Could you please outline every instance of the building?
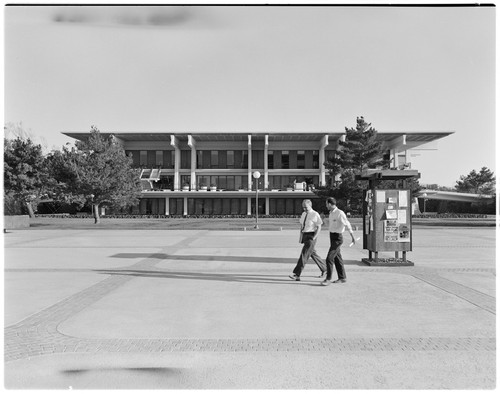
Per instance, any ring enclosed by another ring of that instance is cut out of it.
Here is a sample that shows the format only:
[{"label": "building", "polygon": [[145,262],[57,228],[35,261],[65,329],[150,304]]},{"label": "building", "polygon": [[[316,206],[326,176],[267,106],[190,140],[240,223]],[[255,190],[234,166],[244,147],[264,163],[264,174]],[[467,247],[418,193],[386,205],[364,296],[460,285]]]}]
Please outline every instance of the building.
[{"label": "building", "polygon": [[[101,133],[104,137],[111,136],[132,156],[134,165],[141,168],[142,197],[135,213],[159,215],[250,215],[255,212],[256,182],[259,190],[258,213],[263,215],[298,214],[302,212],[301,203],[304,198],[314,197],[313,188],[326,185],[330,181],[328,172],[323,163],[335,154],[341,140],[345,139],[345,133],[313,132],[253,132],[249,133],[235,132],[222,133],[206,132],[179,133],[155,132],[118,132],[114,133]],[[448,136],[453,132],[379,132],[377,138],[381,141],[392,161],[391,166],[398,168],[411,168],[409,151],[416,149],[436,149],[435,141]],[[63,132],[67,136],[80,140],[88,138],[89,132]],[[261,175],[257,180],[251,175],[257,170]]]}]

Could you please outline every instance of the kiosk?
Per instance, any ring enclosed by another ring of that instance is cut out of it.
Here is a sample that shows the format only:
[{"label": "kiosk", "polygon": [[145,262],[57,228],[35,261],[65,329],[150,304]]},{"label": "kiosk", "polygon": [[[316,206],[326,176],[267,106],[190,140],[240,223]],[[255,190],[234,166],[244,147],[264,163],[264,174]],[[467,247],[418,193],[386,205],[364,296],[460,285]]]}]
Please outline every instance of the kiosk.
[{"label": "kiosk", "polygon": [[[369,181],[369,188],[364,190],[363,213],[363,249],[369,250],[369,257],[361,259],[365,264],[376,266],[414,266],[413,262],[407,260],[406,253],[412,250],[412,201],[410,189],[407,187],[406,180],[410,178],[419,178],[420,174],[415,170],[366,170],[356,179]],[[401,181],[401,187],[396,189],[382,189],[376,188],[377,183],[384,180],[396,180]],[[379,258],[378,252],[395,252],[395,258]],[[398,255],[402,251],[402,258]]]}]

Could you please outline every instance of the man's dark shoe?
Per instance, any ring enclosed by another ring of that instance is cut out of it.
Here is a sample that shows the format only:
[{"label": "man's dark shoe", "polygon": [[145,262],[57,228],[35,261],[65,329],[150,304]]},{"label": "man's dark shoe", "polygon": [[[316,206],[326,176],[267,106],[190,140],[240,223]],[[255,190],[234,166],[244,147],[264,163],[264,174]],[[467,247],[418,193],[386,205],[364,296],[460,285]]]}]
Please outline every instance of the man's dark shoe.
[{"label": "man's dark shoe", "polygon": [[330,280],[326,279],[320,283],[322,284],[320,285],[326,286],[330,285],[332,282]]},{"label": "man's dark shoe", "polygon": [[296,281],[300,281],[300,277],[295,274],[291,274],[290,276],[289,274],[289,278],[291,278],[291,279]]},{"label": "man's dark shoe", "polygon": [[346,279],[339,279],[332,282],[333,283],[345,283],[346,281]]}]

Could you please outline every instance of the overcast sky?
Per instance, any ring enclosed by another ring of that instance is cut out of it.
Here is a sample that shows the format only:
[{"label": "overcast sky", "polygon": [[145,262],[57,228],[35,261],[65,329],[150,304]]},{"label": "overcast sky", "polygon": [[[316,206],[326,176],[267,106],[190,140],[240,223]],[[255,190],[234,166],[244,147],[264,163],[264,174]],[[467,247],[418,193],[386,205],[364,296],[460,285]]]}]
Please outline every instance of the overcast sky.
[{"label": "overcast sky", "polygon": [[437,151],[427,151],[410,158],[413,167],[421,172],[420,182],[452,186],[459,177],[484,166],[495,170],[495,9],[491,7],[252,7],[42,7],[5,7],[5,121],[23,124],[33,135],[45,138],[49,147],[59,148],[71,139],[61,135],[61,131],[88,131],[93,124],[103,132],[134,131],[174,132],[179,131],[285,131],[289,130],[339,132],[355,125],[357,116],[362,116],[380,132],[403,131],[455,131],[453,135],[440,140]]}]

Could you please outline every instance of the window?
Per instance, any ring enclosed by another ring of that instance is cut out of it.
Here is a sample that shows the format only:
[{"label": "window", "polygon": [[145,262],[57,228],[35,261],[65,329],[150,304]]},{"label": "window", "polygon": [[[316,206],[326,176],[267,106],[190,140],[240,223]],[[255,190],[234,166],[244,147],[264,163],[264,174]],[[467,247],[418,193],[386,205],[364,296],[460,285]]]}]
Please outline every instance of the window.
[{"label": "window", "polygon": [[156,160],[155,162],[157,166],[163,166],[163,151],[156,151]]},{"label": "window", "polygon": [[140,150],[140,165],[142,166],[146,166],[147,164],[147,151]]},{"label": "window", "polygon": [[211,168],[218,168],[219,166],[219,158],[218,151],[211,151]]},{"label": "window", "polygon": [[181,169],[190,169],[191,167],[191,150],[181,150]]},{"label": "window", "polygon": [[185,184],[190,185],[190,181],[191,179],[190,175],[181,175],[181,187],[185,185]]},{"label": "window", "polygon": [[260,150],[252,150],[252,168],[255,169],[263,169],[264,167],[264,151]]},{"label": "window", "polygon": [[156,152],[152,150],[148,151],[147,152],[147,165],[152,168],[156,166]]},{"label": "window", "polygon": [[207,186],[207,188],[210,184],[210,180],[208,176],[198,176],[197,179],[197,186],[199,187],[203,186]]},{"label": "window", "polygon": [[227,151],[227,168],[234,168],[234,151],[230,150],[232,151]]},{"label": "window", "polygon": [[164,163],[165,167],[171,168],[175,168],[175,150],[171,150],[173,151],[165,151],[164,158]]},{"label": "window", "polygon": [[198,150],[196,153],[197,157],[197,163],[196,167],[199,169],[202,169],[203,167],[203,152],[202,150]]},{"label": "window", "polygon": [[297,151],[297,168],[300,169],[304,169],[305,167],[305,152],[304,150],[301,150]]},{"label": "window", "polygon": [[274,152],[273,150],[269,150],[268,153],[268,169],[274,169]]},{"label": "window", "polygon": [[282,168],[284,169],[288,169],[290,168],[289,151],[282,151]]},{"label": "window", "polygon": [[247,169],[248,167],[248,151],[244,150],[243,152],[242,150],[242,168]]},{"label": "window", "polygon": [[319,151],[313,151],[313,168],[315,169],[319,169]]},{"label": "window", "polygon": [[170,198],[169,203],[169,211],[170,215],[183,215],[183,211],[184,207],[183,208],[184,203],[184,199],[182,198]]}]

